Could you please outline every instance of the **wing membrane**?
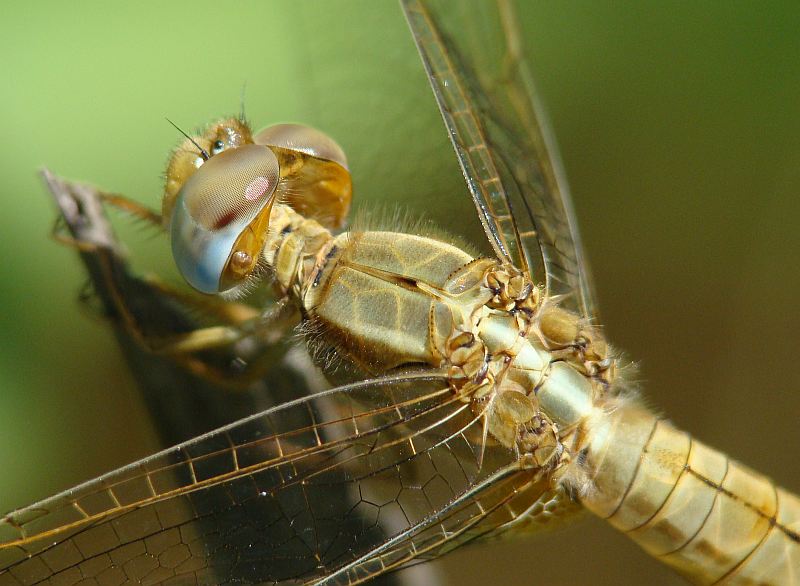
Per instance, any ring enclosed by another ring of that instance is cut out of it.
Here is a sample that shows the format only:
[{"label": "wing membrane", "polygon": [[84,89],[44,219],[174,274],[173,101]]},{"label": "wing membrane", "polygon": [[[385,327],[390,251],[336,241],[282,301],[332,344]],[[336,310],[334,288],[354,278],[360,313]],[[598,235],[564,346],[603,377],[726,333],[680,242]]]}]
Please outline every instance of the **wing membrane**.
[{"label": "wing membrane", "polygon": [[565,519],[583,510],[577,502],[572,500],[561,487],[553,489],[550,482],[534,471],[522,471],[514,465],[503,468],[463,494],[430,517],[426,523],[396,537],[372,553],[367,559],[358,561],[338,571],[333,577],[339,582],[351,584],[363,581],[363,577],[410,566],[443,555],[456,548],[472,542],[543,530],[559,525]]},{"label": "wing membrane", "polygon": [[[481,417],[449,389],[440,373],[418,372],[357,383],[284,404],[141,461],[5,517],[0,524],[0,584],[72,584],[91,579],[100,585],[124,582],[212,584],[315,581],[333,575],[352,580],[352,573],[341,568],[359,568],[359,574],[373,575],[386,569],[372,561],[390,544],[401,549],[409,536],[444,530],[447,511],[480,501],[477,495],[498,475],[515,476],[514,454],[504,448],[487,446],[480,462]],[[475,507],[456,524],[467,523],[481,511]],[[414,558],[414,549],[405,549],[399,557]]]},{"label": "wing membrane", "polygon": [[553,142],[538,110],[534,92],[521,50],[513,13],[508,2],[448,2],[432,0],[402,0],[404,9],[483,226],[498,257],[528,273],[537,282],[544,283],[548,297],[561,299],[561,305],[588,318],[596,317],[592,289],[572,211],[568,188],[562,175]]},{"label": "wing membrane", "polygon": [[502,508],[514,499],[516,490],[529,488],[533,483],[533,473],[522,473],[518,466],[511,465],[505,467],[461,495],[446,506],[436,511],[426,522],[396,536],[375,550],[372,554],[341,569],[334,577],[337,581],[350,584],[363,581],[364,577],[400,568],[410,563],[433,559],[467,542],[480,537],[507,521]]}]

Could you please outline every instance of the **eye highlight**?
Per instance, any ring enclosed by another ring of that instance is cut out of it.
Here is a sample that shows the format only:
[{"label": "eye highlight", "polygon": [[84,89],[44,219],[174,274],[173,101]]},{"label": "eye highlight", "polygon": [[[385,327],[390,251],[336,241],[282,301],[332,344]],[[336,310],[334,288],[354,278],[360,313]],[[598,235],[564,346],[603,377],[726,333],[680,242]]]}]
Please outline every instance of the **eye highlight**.
[{"label": "eye highlight", "polygon": [[269,147],[251,144],[224,150],[204,163],[187,181],[179,193],[170,227],[173,255],[180,271],[190,285],[203,293],[220,293],[235,287],[254,270],[265,241],[269,219],[280,175],[279,162]]},{"label": "eye highlight", "polygon": [[274,188],[274,181],[267,177],[259,176],[253,179],[245,188],[244,198],[250,201],[255,201],[262,197],[269,192],[269,190]]}]

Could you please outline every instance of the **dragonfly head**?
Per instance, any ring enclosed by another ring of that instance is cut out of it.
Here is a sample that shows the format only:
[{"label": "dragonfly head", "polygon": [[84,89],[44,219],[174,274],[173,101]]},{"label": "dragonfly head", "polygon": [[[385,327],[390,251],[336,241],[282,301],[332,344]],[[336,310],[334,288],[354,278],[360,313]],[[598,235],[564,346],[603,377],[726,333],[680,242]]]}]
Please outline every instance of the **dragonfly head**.
[{"label": "dragonfly head", "polygon": [[236,118],[227,118],[212,124],[199,136],[187,137],[173,153],[168,166],[162,206],[162,217],[171,235],[173,255],[180,271],[189,284],[201,292],[212,294],[229,292],[254,273],[267,239],[270,213],[275,202],[286,204],[302,215],[316,220],[328,228],[341,228],[349,211],[352,194],[351,180],[343,150],[333,139],[316,129],[296,124],[280,124],[269,127],[254,135],[246,122]]}]

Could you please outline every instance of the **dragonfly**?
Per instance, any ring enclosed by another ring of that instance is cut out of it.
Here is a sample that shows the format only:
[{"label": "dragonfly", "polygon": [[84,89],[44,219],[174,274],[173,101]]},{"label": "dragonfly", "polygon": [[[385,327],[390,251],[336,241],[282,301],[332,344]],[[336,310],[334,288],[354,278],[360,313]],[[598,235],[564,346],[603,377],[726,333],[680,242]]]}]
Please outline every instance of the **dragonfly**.
[{"label": "dragonfly", "polygon": [[[310,396],[298,398],[4,517],[0,536],[0,583],[74,583],[88,578],[100,583],[358,582],[442,554],[466,542],[543,527],[583,505],[635,539],[643,548],[698,582],[790,583],[797,565],[797,498],[655,417],[626,394],[617,359],[594,324],[598,313],[563,179],[535,106],[507,6],[499,2],[496,21],[509,43],[497,55],[472,53],[459,42],[459,31],[476,32],[436,3],[409,2],[403,3],[494,257],[477,258],[444,240],[380,229],[335,238],[326,227],[340,223],[348,205],[345,158],[320,137],[302,137],[315,145],[308,153],[269,135],[258,150],[258,171],[242,185],[249,217],[229,219],[227,203],[207,205],[204,189],[188,189],[255,147],[202,142],[184,151],[205,160],[196,167],[195,181],[174,189],[164,217],[196,206],[213,229],[280,223],[281,230],[250,229],[256,241],[221,259],[213,254],[214,236],[171,220],[173,251],[186,279],[206,294],[248,283],[261,258],[300,308],[320,362],[349,359],[367,378]],[[323,182],[341,197],[332,203],[327,192],[317,207],[275,196],[284,162],[263,161],[264,150],[331,171]],[[373,300],[359,313],[354,290],[385,298],[379,312]],[[383,321],[392,306],[412,309],[389,328]],[[328,312],[322,294],[351,311]],[[210,366],[187,351],[187,368]],[[181,338],[182,348],[202,343],[203,335]],[[434,342],[421,346],[415,328]],[[258,323],[274,325],[278,310]]]}]

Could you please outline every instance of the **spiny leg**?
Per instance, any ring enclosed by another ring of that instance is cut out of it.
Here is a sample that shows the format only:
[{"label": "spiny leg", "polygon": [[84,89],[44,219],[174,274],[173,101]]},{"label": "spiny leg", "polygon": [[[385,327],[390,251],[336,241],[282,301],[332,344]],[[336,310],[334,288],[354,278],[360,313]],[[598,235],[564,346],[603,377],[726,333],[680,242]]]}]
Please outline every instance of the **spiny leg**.
[{"label": "spiny leg", "polygon": [[[195,374],[230,388],[245,388],[265,374],[271,365],[280,362],[286,349],[285,345],[278,343],[297,322],[296,312],[289,304],[278,302],[275,310],[264,315],[256,309],[243,303],[225,301],[219,298],[206,296],[174,287],[153,276],[142,279],[126,277],[135,281],[138,287],[146,287],[149,295],[159,298],[160,302],[175,306],[187,318],[188,328],[184,331],[166,332],[159,322],[137,310],[136,294],[116,278],[113,263],[103,262],[102,285],[114,304],[114,320],[123,331],[140,345],[155,354],[167,356]],[[234,356],[228,363],[218,364],[206,353],[216,351]],[[108,260],[108,249],[100,249],[93,253]],[[200,321],[221,322],[211,326],[197,326]]]},{"label": "spiny leg", "polygon": [[143,280],[160,294],[175,301],[184,307],[220,322],[225,325],[201,327],[188,332],[170,336],[163,339],[166,343],[152,350],[162,353],[176,354],[213,349],[230,345],[250,336],[255,336],[264,344],[276,344],[297,322],[296,312],[289,302],[288,298],[279,299],[265,312],[247,304],[234,301],[227,301],[219,297],[204,295],[178,288],[165,282],[156,275],[147,275]]},{"label": "spiny leg", "polygon": [[[163,219],[161,215],[138,202],[120,194],[108,193],[97,190],[92,190],[95,201],[102,205],[106,205],[119,210],[131,217],[144,222],[161,230],[163,229]],[[82,252],[88,253],[95,252],[98,246],[102,246],[106,243],[93,242],[87,239],[77,238],[68,233],[70,229],[64,215],[58,215],[51,230],[51,237],[62,245],[75,248]],[[73,198],[73,204],[79,208],[76,212],[77,217],[92,212],[80,210],[80,206],[88,201],[80,198]]]},{"label": "spiny leg", "polygon": [[146,206],[121,194],[99,192],[99,197],[103,203],[119,210],[137,219],[142,220],[159,228],[163,227],[163,219],[162,215],[152,210]]}]

